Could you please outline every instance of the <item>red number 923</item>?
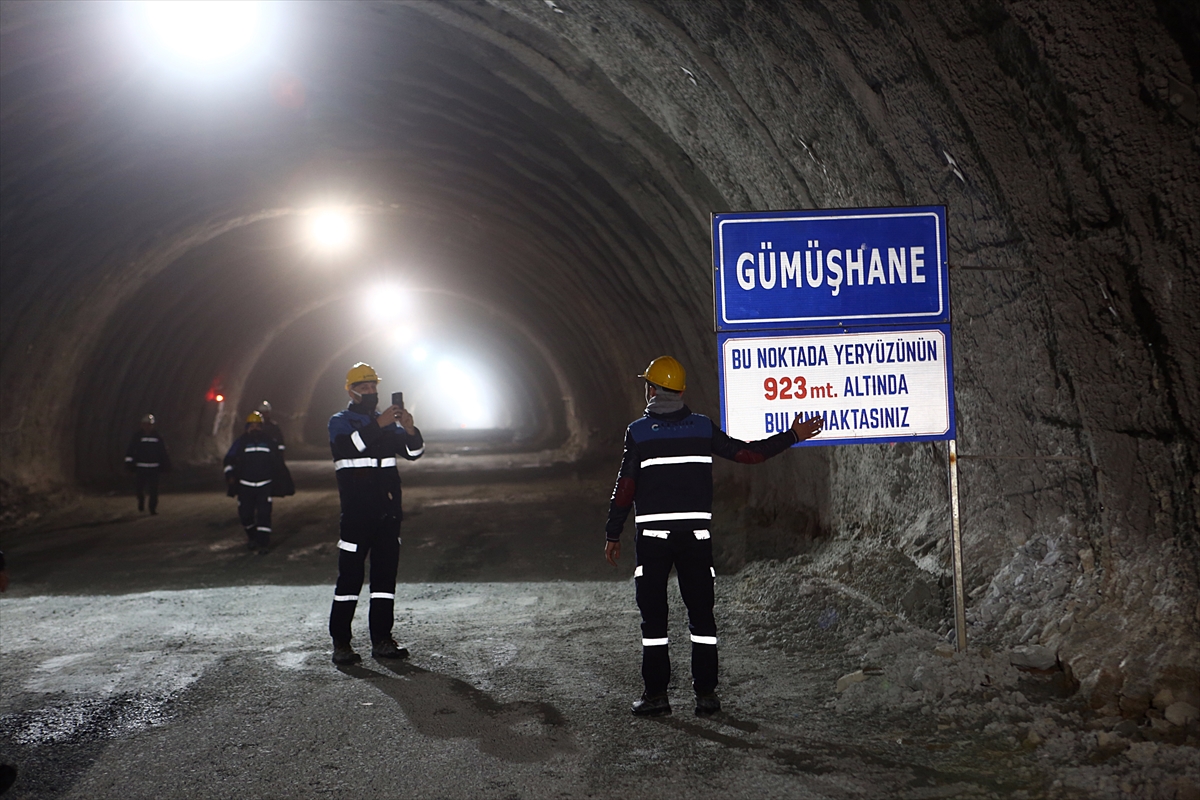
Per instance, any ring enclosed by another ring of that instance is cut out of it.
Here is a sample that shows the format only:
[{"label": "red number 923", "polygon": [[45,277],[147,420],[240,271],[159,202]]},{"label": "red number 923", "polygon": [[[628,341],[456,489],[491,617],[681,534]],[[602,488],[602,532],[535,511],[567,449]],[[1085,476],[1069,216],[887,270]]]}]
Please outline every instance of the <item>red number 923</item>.
[{"label": "red number 923", "polygon": [[783,400],[796,399],[803,399],[807,397],[806,379],[801,375],[794,378],[784,377],[777,380],[772,377],[765,378],[763,386],[765,399],[770,400],[779,399]]}]

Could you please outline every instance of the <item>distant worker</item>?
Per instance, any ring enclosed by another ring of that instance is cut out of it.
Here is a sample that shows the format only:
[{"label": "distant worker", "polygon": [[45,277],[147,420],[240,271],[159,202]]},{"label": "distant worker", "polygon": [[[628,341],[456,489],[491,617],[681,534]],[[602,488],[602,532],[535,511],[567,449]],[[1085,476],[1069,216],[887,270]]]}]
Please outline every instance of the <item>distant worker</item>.
[{"label": "distant worker", "polygon": [[340,665],[353,664],[362,659],[351,647],[351,625],[364,579],[365,560],[370,553],[370,603],[368,623],[374,658],[407,659],[409,650],[398,646],[393,637],[395,587],[397,575],[402,515],[401,488],[396,456],[415,461],[424,453],[424,442],[411,414],[400,405],[390,405],[381,412],[377,410],[379,377],[370,365],[358,362],[348,371],[345,385],[350,399],[348,407],[330,417],[329,434],[341,504],[338,576],[331,610],[329,629],[333,642],[333,662]]},{"label": "distant worker", "polygon": [[798,414],[790,429],[760,441],[746,442],[731,438],[707,417],[690,411],[681,398],[686,385],[684,367],[672,357],[664,356],[652,360],[643,375],[647,405],[644,416],[627,426],[622,464],[611,500],[606,529],[605,559],[616,567],[621,551],[620,536],[631,508],[635,506],[636,598],[641,615],[643,695],[631,706],[634,716],[658,716],[672,713],[667,692],[669,679],[667,582],[672,566],[676,569],[680,593],[688,611],[692,645],[691,662],[696,715],[709,715],[719,711],[716,625],[713,612],[715,574],[710,533],[712,513],[712,455],[745,464],[758,464],[819,433],[823,421],[818,416],[802,423]]},{"label": "distant worker", "polygon": [[272,406],[267,400],[263,400],[259,405],[257,410],[263,418],[262,429],[269,439],[273,441],[277,444],[277,448],[281,451],[285,450],[284,438],[281,430],[278,424],[273,421],[272,412]]},{"label": "distant worker", "polygon": [[139,512],[145,510],[145,494],[149,494],[149,513],[153,515],[157,513],[160,472],[170,471],[171,465],[163,440],[156,428],[156,417],[148,413],[142,417],[139,429],[132,435],[125,457],[126,467],[136,475],[136,488]]},{"label": "distant worker", "polygon": [[224,458],[227,493],[238,500],[238,515],[248,537],[248,547],[262,554],[267,552],[270,544],[273,497],[293,494],[291,479],[284,462],[282,453],[264,431],[262,415],[257,410],[247,416],[243,434],[236,439]]}]

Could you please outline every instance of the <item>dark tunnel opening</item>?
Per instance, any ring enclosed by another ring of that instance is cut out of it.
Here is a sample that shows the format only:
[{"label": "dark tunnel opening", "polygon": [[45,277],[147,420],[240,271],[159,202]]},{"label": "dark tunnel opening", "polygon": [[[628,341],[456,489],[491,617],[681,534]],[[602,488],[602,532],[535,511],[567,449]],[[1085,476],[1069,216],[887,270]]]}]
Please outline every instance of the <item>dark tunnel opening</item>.
[{"label": "dark tunnel opening", "polygon": [[[434,451],[466,458],[521,454],[544,469],[503,496],[509,510],[543,484],[606,476],[597,503],[606,504],[626,426],[645,406],[638,371],[666,352],[687,365],[689,406],[718,418],[711,214],[736,210],[945,205],[949,231],[956,413],[970,632],[990,648],[1044,648],[1100,718],[1127,717],[1152,730],[1164,688],[1198,703],[1200,645],[1200,363],[1200,205],[1195,13],[1186,3],[1112,0],[1089,4],[846,0],[800,3],[471,1],[273,4],[271,35],[252,57],[193,72],[148,51],[120,3],[0,3],[0,463],[6,541],[34,541],[40,530],[21,504],[41,510],[127,488],[120,458],[140,415],[154,412],[177,463],[220,480],[218,462],[248,411],[264,398],[274,404],[294,458],[329,465],[326,420],[347,401],[342,382],[351,363],[369,360],[384,374],[384,391],[403,390]],[[832,590],[936,637],[949,633],[948,450],[946,443],[801,448],[753,469],[717,464],[713,535],[716,557],[753,599],[760,573]],[[491,580],[486,558],[455,553],[436,580]],[[311,226],[327,212],[349,225],[344,248],[318,246]],[[426,497],[426,523],[457,499]],[[472,536],[501,538],[487,518]],[[498,558],[511,551],[491,540],[479,547]]]}]

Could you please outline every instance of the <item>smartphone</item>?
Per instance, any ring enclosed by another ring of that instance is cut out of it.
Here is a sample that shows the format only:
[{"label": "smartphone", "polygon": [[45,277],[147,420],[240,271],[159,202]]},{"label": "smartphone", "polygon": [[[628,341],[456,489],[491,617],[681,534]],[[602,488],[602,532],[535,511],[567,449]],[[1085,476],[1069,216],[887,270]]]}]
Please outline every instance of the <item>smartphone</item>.
[{"label": "smartphone", "polygon": [[404,409],[403,394],[402,392],[393,392],[391,399],[392,404],[402,410]]}]

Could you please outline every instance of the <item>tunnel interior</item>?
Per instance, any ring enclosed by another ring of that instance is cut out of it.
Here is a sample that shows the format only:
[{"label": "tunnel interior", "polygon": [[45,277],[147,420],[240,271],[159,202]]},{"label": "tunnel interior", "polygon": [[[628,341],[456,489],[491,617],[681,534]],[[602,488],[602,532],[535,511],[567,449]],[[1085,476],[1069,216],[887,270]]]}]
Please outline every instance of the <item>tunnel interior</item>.
[{"label": "tunnel interior", "polygon": [[[181,464],[214,464],[250,407],[269,398],[298,454],[324,458],[324,419],[345,400],[341,376],[354,361],[370,360],[448,442],[551,453],[563,463],[618,459],[623,428],[643,407],[639,370],[665,352],[689,365],[689,405],[717,414],[709,215],[728,210],[945,204],[949,221],[957,402],[971,622],[980,636],[1050,647],[1098,708],[1200,681],[1200,597],[1197,593],[1198,451],[1197,111],[1194,14],[1185,3],[1101,3],[1070,11],[1048,2],[581,4],[499,1],[460,3],[277,4],[269,37],[252,59],[194,75],[142,47],[122,3],[0,5],[3,416],[2,475],[7,492],[102,486],[119,474],[123,444],[142,413],[153,412]],[[907,612],[935,629],[948,616],[947,447],[930,444],[804,449],[752,472],[717,468],[730,563],[797,556],[894,609],[926,596],[937,611]],[[329,208],[351,221],[353,246],[327,253],[307,238],[308,223]]]}]

